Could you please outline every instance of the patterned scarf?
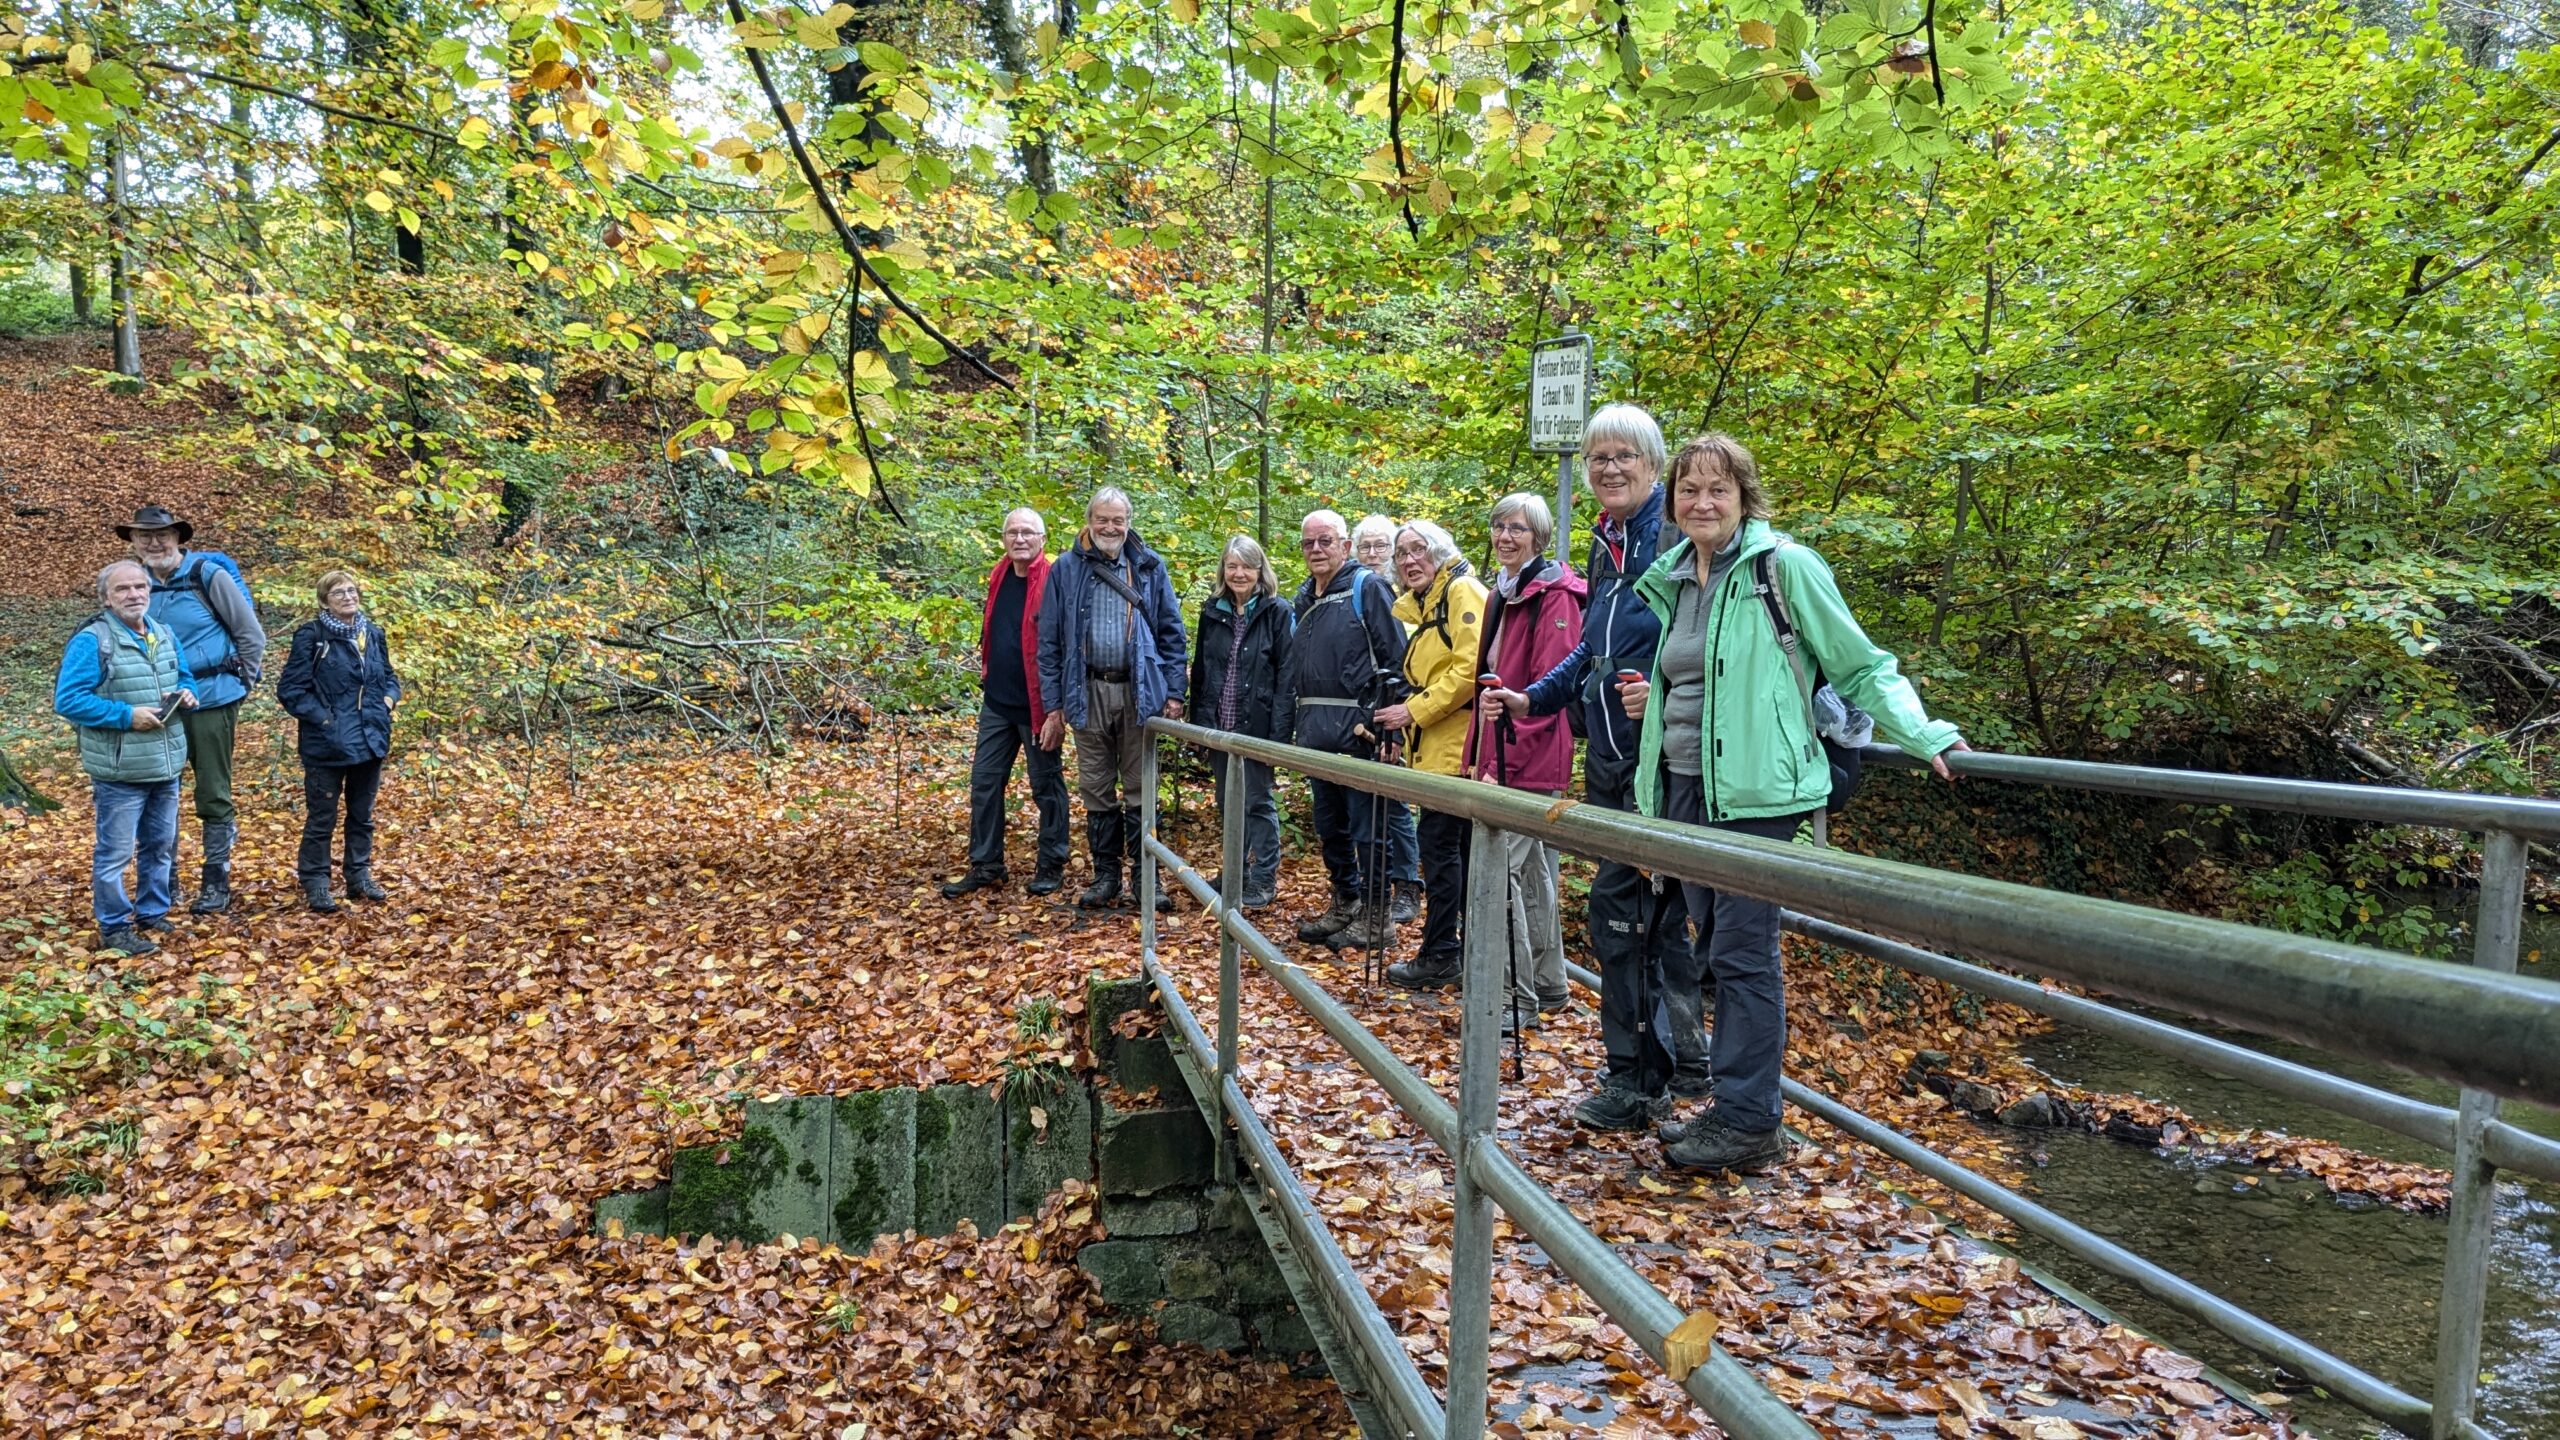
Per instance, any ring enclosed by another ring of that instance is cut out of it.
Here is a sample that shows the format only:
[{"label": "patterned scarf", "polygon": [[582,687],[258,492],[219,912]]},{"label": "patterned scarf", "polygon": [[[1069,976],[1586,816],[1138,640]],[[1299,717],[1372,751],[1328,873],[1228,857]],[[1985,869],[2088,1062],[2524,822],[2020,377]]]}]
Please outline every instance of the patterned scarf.
[{"label": "patterned scarf", "polygon": [[324,609],[317,618],[327,633],[361,651],[362,647],[361,641],[365,625],[365,617],[360,610],[352,622],[341,622]]}]

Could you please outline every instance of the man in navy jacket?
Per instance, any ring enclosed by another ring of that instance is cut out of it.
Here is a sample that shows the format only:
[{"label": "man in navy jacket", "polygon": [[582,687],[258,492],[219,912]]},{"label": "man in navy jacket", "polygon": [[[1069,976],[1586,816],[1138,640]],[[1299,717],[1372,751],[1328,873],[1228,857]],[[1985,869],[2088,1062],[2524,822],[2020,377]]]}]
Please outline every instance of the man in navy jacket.
[{"label": "man in navy jacket", "polygon": [[[1165,566],[1131,529],[1132,505],[1125,491],[1106,485],[1088,501],[1085,526],[1075,545],[1053,563],[1038,616],[1040,702],[1048,712],[1039,729],[1039,743],[1052,748],[1069,726],[1076,731],[1078,789],[1083,800],[1095,879],[1077,900],[1081,908],[1108,907],[1122,896],[1121,859],[1128,860],[1132,890],[1141,856],[1141,762],[1148,739],[1142,724],[1157,715],[1182,718],[1188,665],[1186,632]],[[1171,910],[1170,895],[1158,895],[1158,910]]]}]

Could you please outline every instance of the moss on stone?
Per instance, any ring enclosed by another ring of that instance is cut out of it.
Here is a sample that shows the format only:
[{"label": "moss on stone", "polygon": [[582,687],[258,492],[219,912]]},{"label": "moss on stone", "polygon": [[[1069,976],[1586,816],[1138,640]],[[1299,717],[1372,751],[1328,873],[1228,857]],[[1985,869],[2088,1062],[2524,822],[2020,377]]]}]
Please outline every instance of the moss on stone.
[{"label": "moss on stone", "polygon": [[667,1212],[668,1233],[683,1236],[709,1234],[725,1239],[752,1241],[771,1238],[760,1233],[752,1214],[755,1199],[784,1175],[785,1148],[781,1139],[768,1126],[746,1126],[738,1139],[725,1145],[683,1149],[675,1153]]}]

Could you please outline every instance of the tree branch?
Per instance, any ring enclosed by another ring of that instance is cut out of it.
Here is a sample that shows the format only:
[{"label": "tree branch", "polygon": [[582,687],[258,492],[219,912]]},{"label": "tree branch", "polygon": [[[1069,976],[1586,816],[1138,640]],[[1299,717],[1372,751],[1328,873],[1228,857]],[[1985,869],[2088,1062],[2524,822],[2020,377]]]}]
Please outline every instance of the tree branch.
[{"label": "tree branch", "polygon": [[396,129],[440,142],[459,143],[453,135],[382,115],[342,108],[300,93],[236,76],[149,59],[138,59],[132,62],[151,69],[207,80],[287,100],[319,112],[360,123]]},{"label": "tree branch", "polygon": [[[846,222],[778,92],[761,50],[751,45],[743,46],[767,104],[783,131],[796,162],[824,214],[859,272],[877,284],[890,303],[945,349],[967,361],[979,373],[1009,391],[1016,387],[977,355],[950,338],[907,301],[871,265],[860,242]],[[727,0],[727,8],[735,24],[745,26],[747,16],[739,0]]]},{"label": "tree branch", "polygon": [[1397,173],[1401,211],[1411,237],[1419,240],[1420,226],[1411,208],[1407,180],[1407,158],[1401,131],[1400,81],[1405,52],[1406,0],[1395,0],[1392,19],[1388,117],[1391,143]]}]

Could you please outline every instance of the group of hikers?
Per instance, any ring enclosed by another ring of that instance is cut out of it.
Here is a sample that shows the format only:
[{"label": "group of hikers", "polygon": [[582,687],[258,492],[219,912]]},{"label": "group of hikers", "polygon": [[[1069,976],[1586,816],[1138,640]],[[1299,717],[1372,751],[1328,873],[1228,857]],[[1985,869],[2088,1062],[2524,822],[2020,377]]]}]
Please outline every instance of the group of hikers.
[{"label": "group of hikers", "polygon": [[[233,761],[240,705],[261,682],[269,641],[238,564],[220,552],[187,550],[194,526],[160,505],[147,505],[114,531],[130,550],[95,576],[101,612],[71,634],[57,672],[53,708],[73,727],[95,805],[91,901],[102,947],[129,957],[156,953],[154,936],[174,931],[180,780],[190,768],[204,860],[193,914],[221,914],[233,901],[232,859],[239,828],[233,796]],[[371,869],[374,805],[401,687],[383,631],[362,612],[362,585],[351,572],[332,569],[316,581],[317,615],[296,630],[275,687],[278,701],[297,721],[307,809],[296,865],[305,901],[315,911],[332,912],[331,849],[342,806],[345,838],[340,867],[346,895],[367,901],[386,898]]]},{"label": "group of hikers", "polygon": [[[1133,532],[1130,498],[1116,487],[1094,493],[1075,541],[1053,561],[1038,513],[1012,510],[985,596],[967,872],[941,888],[948,899],[1005,883],[1005,793],[1017,756],[1024,756],[1039,820],[1031,894],[1062,889],[1071,847],[1060,743],[1072,729],[1093,875],[1078,905],[1105,908],[1135,889],[1145,721],[1157,717],[1561,797],[1581,738],[1584,803],[1777,840],[1808,840],[1835,787],[1834,767],[1876,732],[1951,780],[1944,752],[1966,747],[1952,724],[1930,718],[1893,658],[1867,639],[1820,556],[1770,527],[1771,508],[1753,455],[1732,437],[1710,432],[1669,455],[1658,423],[1642,408],[1616,403],[1589,418],[1581,445],[1586,487],[1599,508],[1583,572],[1549,555],[1556,517],[1538,494],[1506,494],[1488,515],[1492,573],[1478,576],[1448,529],[1429,520],[1308,513],[1299,532],[1306,577],[1285,604],[1271,560],[1250,536],[1229,538],[1191,639],[1163,560]],[[1588,1128],[1659,1133],[1672,1166],[1753,1172],[1781,1159],[1780,1078],[1786,1036],[1778,905],[1601,861],[1589,891],[1589,937],[1601,977],[1605,1076],[1574,1114]],[[1310,777],[1308,817],[1331,885],[1329,906],[1295,927],[1301,941],[1383,954],[1401,924],[1423,920],[1418,953],[1384,972],[1406,988],[1445,989],[1460,978],[1469,850],[1467,821]],[[1509,983],[1520,1009],[1551,1013],[1568,1004],[1554,851],[1532,838],[1504,831]],[[1238,796],[1218,764],[1218,805],[1244,807],[1243,909],[1275,901],[1281,837],[1270,766],[1247,759]],[[1687,1122],[1671,1119],[1674,1098],[1710,1102]]]}]

